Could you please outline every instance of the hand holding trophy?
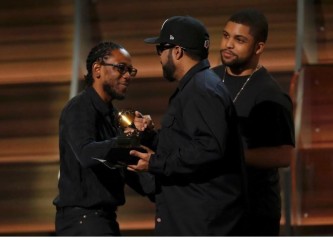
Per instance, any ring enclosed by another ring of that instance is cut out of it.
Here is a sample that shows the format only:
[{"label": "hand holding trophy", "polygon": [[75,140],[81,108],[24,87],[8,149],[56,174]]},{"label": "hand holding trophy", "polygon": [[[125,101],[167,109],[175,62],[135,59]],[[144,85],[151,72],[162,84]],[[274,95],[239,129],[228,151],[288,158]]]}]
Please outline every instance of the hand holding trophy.
[{"label": "hand holding trophy", "polygon": [[134,122],[136,115],[135,111],[131,110],[123,110],[118,113],[117,122],[118,120],[118,125],[121,130],[121,134],[115,138],[115,145],[109,152],[107,156],[107,160],[115,164],[121,165],[125,167],[130,164],[136,164],[139,158],[135,156],[130,155],[129,153],[132,149],[141,152],[145,152],[147,151],[140,146],[140,131],[135,127]]},{"label": "hand holding trophy", "polygon": [[118,113],[118,115],[117,122],[118,120],[118,125],[121,129],[122,133],[123,134],[117,137],[117,142],[119,146],[128,147],[139,147],[140,145],[140,133],[138,129],[134,126],[135,112],[132,110],[123,110]]}]

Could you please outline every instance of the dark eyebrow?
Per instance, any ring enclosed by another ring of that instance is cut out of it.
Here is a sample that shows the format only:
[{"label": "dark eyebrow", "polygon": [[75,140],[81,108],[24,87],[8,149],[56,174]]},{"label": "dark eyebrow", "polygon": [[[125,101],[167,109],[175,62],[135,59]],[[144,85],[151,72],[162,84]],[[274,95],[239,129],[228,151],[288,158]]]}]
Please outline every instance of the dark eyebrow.
[{"label": "dark eyebrow", "polygon": [[241,35],[235,35],[236,38],[240,38],[245,40],[248,41],[249,40],[248,37]]},{"label": "dark eyebrow", "polygon": [[[238,34],[237,33],[234,37],[237,39],[242,39],[246,41],[249,41],[249,38],[246,36]],[[223,30],[223,33],[229,35],[230,37],[230,33],[226,30]]]},{"label": "dark eyebrow", "polygon": [[133,67],[133,65],[131,64],[127,64],[124,62],[120,62],[116,64],[121,65],[123,65],[127,67]]}]

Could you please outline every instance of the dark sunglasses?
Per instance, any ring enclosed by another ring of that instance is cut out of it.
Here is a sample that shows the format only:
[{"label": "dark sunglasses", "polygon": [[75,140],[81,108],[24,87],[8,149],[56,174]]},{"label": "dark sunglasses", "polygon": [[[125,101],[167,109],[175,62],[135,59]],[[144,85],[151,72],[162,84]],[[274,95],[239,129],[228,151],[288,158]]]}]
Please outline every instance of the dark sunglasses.
[{"label": "dark sunglasses", "polygon": [[135,77],[137,73],[137,69],[130,66],[128,66],[124,64],[120,63],[121,64],[106,63],[103,61],[102,60],[101,65],[110,66],[116,67],[119,73],[123,75],[127,72],[129,73],[131,77]]},{"label": "dark sunglasses", "polygon": [[176,46],[177,45],[169,44],[160,44],[156,45],[156,51],[159,56],[161,55],[164,50],[170,49]]}]

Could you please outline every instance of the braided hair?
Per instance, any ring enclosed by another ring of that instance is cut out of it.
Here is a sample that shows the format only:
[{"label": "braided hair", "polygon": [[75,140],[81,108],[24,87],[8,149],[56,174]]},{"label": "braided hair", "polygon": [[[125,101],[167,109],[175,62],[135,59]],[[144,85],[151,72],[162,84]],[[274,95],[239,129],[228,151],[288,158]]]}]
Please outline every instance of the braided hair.
[{"label": "braided hair", "polygon": [[92,72],[92,68],[93,64],[97,61],[100,62],[102,61],[104,57],[111,55],[111,52],[116,49],[123,49],[124,47],[118,44],[111,42],[102,42],[92,48],[88,55],[86,62],[86,68],[88,73],[83,77],[85,77],[85,81],[88,86],[92,85],[94,81]]}]

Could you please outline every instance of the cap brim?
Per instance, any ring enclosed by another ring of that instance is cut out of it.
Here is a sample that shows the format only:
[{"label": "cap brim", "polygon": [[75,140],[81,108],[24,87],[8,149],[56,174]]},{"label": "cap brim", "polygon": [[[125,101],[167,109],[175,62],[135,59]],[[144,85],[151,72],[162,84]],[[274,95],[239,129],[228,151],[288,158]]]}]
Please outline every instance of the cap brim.
[{"label": "cap brim", "polygon": [[159,37],[151,37],[153,38],[148,38],[144,39],[145,44],[146,43],[153,44],[159,44],[160,42],[160,41]]}]

